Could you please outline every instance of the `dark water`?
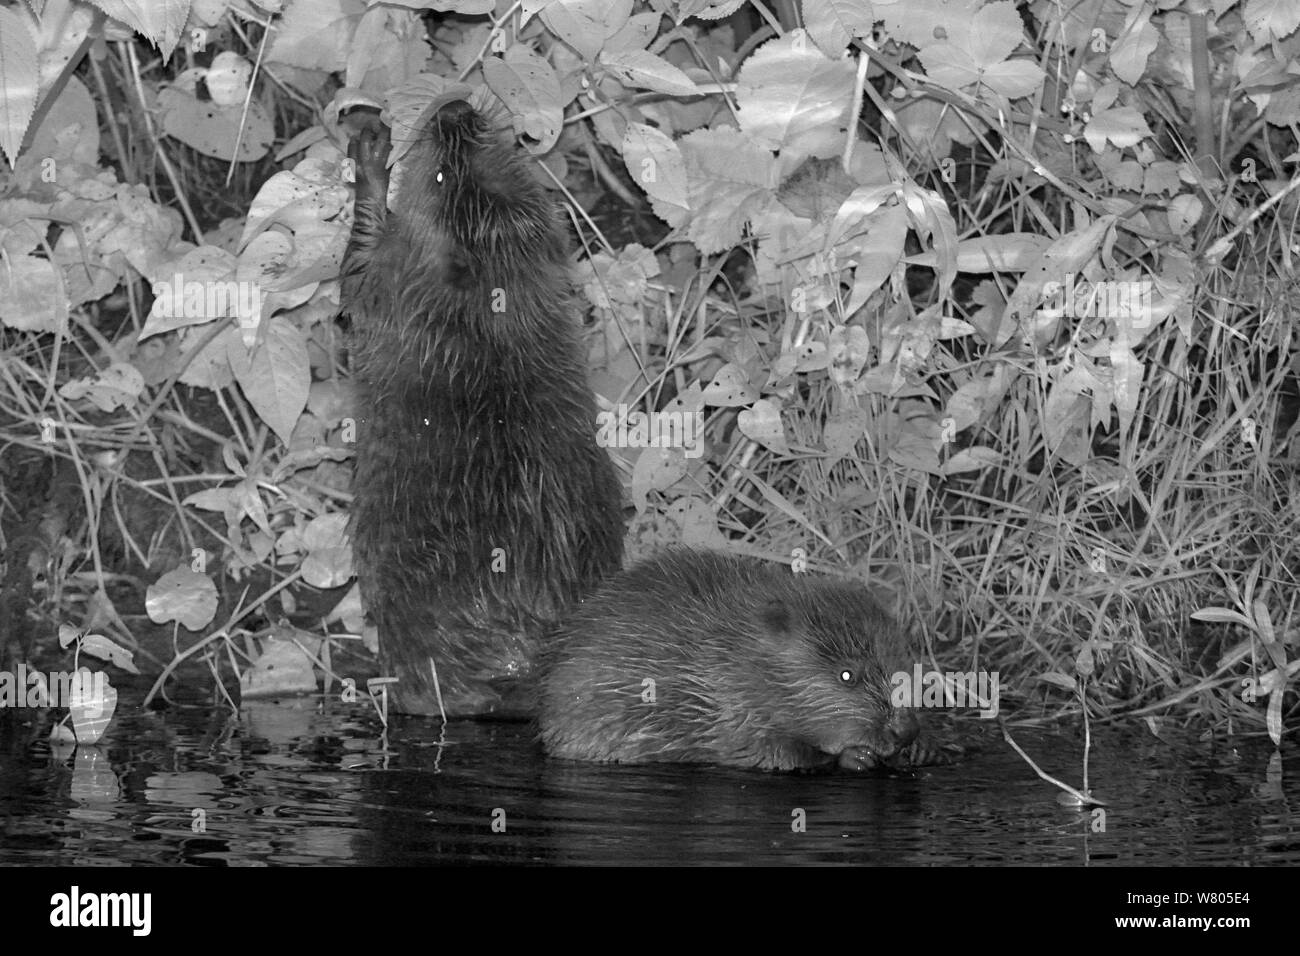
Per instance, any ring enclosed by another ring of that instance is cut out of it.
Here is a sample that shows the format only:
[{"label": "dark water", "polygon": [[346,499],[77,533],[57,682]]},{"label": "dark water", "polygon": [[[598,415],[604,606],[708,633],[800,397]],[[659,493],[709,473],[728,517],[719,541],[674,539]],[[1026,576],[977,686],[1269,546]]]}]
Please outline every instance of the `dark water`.
[{"label": "dark water", "polygon": [[[1279,864],[1300,862],[1300,757],[1277,758],[1266,740],[1199,742],[1188,736],[1158,741],[1143,731],[1095,730],[1090,783],[1108,806],[1104,820],[1057,804],[1055,792],[996,738],[961,763],[914,773],[783,775],[705,768],[592,766],[543,760],[523,724],[452,723],[443,738],[436,720],[394,720],[386,739],[373,710],[302,700],[246,705],[238,715],[214,706],[177,707],[160,714],[119,714],[101,745],[70,754],[51,750],[47,724],[0,719],[0,864],[194,864],[214,866],[480,863],[855,864]],[[1016,737],[1047,772],[1078,784],[1080,739],[1025,730]]]}]

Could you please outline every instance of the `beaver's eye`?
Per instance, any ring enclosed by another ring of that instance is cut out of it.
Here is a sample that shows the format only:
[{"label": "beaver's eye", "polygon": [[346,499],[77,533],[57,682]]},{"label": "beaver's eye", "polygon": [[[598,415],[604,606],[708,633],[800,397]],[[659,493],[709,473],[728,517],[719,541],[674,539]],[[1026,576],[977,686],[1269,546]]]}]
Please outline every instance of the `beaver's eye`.
[{"label": "beaver's eye", "polygon": [[444,169],[440,167],[436,170],[434,178],[436,183],[441,184],[445,181],[446,177]]},{"label": "beaver's eye", "polygon": [[839,678],[842,683],[849,686],[853,685],[857,682],[855,673],[851,670],[846,668],[840,671]]}]

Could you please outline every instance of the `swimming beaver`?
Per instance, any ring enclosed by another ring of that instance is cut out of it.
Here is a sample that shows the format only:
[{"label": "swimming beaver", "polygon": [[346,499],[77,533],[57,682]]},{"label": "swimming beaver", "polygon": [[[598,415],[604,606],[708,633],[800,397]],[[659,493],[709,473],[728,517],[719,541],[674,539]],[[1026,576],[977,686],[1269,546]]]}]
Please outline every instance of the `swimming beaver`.
[{"label": "swimming beaver", "polygon": [[448,716],[509,711],[510,679],[526,676],[545,625],[605,574],[620,567],[622,551],[621,486],[610,459],[595,443],[595,409],[580,351],[562,232],[554,205],[511,140],[466,102],[457,100],[429,110],[406,160],[393,211],[386,211],[388,136],[376,122],[364,129],[349,151],[357,162],[357,211],[344,271],[343,304],[352,321],[351,357],[359,414],[351,535],[362,595],[379,632],[381,667],[399,678],[391,700],[398,711],[437,715],[440,700]]},{"label": "swimming beaver", "polygon": [[905,653],[900,628],[858,584],[797,574],[752,560],[715,553],[679,550],[666,553],[613,578],[575,609],[559,628],[556,641],[543,652],[540,667],[540,736],[551,756],[626,763],[697,762],[780,770],[816,767],[838,760],[841,766],[858,769],[904,756],[911,763],[928,762],[932,754],[914,746],[920,726],[912,710],[891,707],[888,681]]}]

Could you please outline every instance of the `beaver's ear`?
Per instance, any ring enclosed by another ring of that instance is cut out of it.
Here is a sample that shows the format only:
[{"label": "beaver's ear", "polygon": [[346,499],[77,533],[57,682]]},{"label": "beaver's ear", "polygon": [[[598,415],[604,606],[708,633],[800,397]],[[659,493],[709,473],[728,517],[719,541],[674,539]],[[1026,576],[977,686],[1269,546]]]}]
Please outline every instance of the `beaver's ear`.
[{"label": "beaver's ear", "polygon": [[759,609],[759,617],[761,621],[771,633],[782,635],[787,634],[792,630],[793,613],[787,602],[780,598],[772,598]]}]

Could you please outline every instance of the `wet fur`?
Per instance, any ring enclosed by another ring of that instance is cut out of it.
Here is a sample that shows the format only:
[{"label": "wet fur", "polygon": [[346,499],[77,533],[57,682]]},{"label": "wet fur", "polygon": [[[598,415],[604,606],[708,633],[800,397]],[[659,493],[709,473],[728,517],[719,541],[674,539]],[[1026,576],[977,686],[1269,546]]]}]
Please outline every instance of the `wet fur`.
[{"label": "wet fur", "polygon": [[[848,753],[867,765],[897,753],[916,738],[918,726],[912,712],[891,707],[889,678],[904,663],[905,643],[896,622],[873,601],[862,586],[720,553],[671,551],[610,580],[566,619],[541,660],[540,737],[551,756],[623,763],[700,762],[778,770],[823,766]],[[644,701],[645,679],[654,680],[656,700]]]},{"label": "wet fur", "polygon": [[[358,163],[358,213],[345,267],[344,304],[352,323],[352,366],[360,412],[351,534],[363,597],[380,633],[381,666],[401,679],[394,694],[398,711],[439,713],[430,661],[435,665],[447,714],[479,714],[511,710],[511,681],[526,676],[546,625],[622,560],[621,486],[606,452],[595,445],[595,405],[587,383],[567,271],[566,242],[554,205],[510,141],[468,105],[457,100],[432,113],[409,155],[393,211],[384,210],[386,143],[373,131],[363,134],[352,152]],[[504,548],[505,571],[493,573],[493,551]]]}]

